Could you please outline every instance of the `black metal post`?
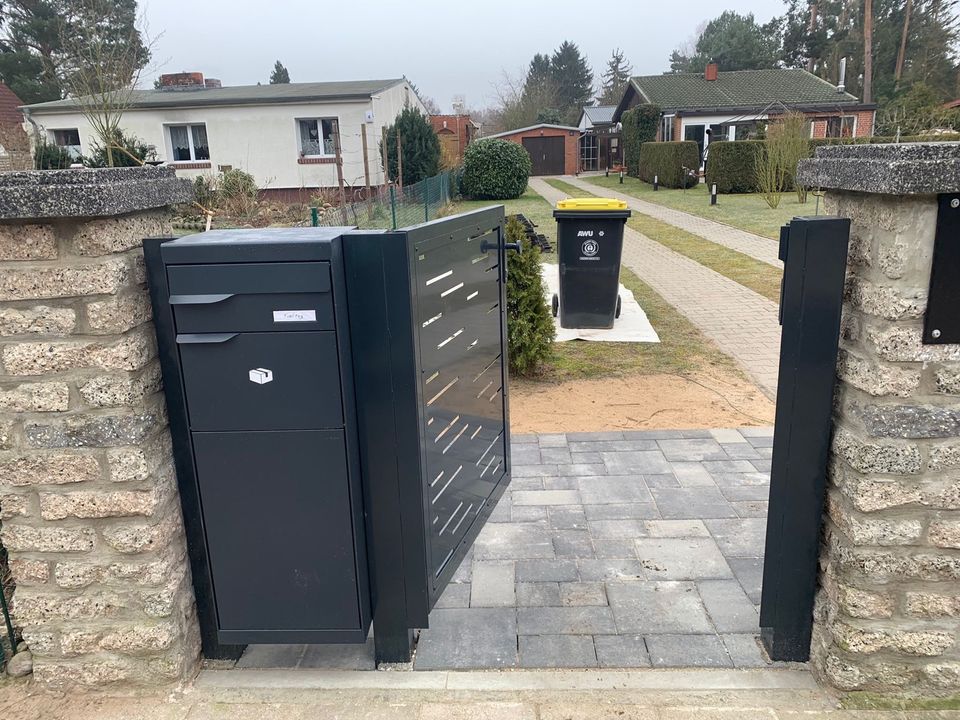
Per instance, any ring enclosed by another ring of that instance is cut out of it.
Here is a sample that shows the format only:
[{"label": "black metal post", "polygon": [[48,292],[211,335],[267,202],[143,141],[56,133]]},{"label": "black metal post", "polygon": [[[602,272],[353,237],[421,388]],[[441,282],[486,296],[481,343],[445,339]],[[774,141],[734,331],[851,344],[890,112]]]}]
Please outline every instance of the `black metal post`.
[{"label": "black metal post", "polygon": [[717,205],[717,186],[714,182],[711,187],[710,202],[711,206]]},{"label": "black metal post", "polygon": [[796,218],[781,230],[780,257],[785,263],[780,306],[782,333],[777,402],[760,619],[762,642],[773,660],[806,661],[809,657],[828,457],[832,425],[832,409],[850,220],[832,217]]},{"label": "black metal post", "polygon": [[653,186],[653,190],[656,191],[659,189],[658,175],[655,175],[654,178]]}]

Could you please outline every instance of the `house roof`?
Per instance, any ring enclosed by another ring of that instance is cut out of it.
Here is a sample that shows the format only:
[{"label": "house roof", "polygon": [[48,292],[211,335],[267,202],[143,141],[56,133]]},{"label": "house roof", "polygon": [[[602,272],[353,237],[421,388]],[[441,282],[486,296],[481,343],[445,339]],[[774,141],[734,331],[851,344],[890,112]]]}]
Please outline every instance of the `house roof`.
[{"label": "house roof", "polygon": [[19,97],[6,85],[0,81],[0,124],[21,124],[25,121],[22,114],[18,108],[23,104]]},{"label": "house roof", "polygon": [[[211,88],[148,90],[134,90],[130,107],[144,109],[215,106],[220,105],[266,105],[318,101],[355,100],[364,99],[403,82],[403,78],[380,80],[255,85]],[[79,107],[75,99],[67,99],[24,106],[32,113],[72,111]]]},{"label": "house roof", "polygon": [[615,113],[617,119],[628,106],[631,94],[639,94],[643,101],[659,106],[663,111],[686,111],[760,109],[777,104],[793,107],[831,107],[860,104],[853,94],[838,91],[836,86],[802,69],[788,68],[776,68],[762,70],[720,71],[717,80],[707,81],[702,73],[680,73],[633,77]]},{"label": "house roof", "polygon": [[587,117],[593,125],[610,124],[614,122],[613,117],[617,107],[616,105],[607,105],[605,106],[584,106],[581,113]]},{"label": "house roof", "polygon": [[488,139],[508,136],[543,128],[566,130],[579,132],[579,128],[575,127],[544,123],[506,131],[489,135],[485,135],[483,139]]}]

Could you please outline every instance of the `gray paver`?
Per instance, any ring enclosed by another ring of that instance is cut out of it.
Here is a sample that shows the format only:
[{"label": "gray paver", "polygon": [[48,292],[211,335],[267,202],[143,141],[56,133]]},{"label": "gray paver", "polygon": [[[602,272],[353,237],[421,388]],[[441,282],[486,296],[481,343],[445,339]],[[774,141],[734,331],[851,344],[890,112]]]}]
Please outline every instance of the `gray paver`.
[{"label": "gray paver", "polygon": [[587,519],[583,507],[557,506],[548,508],[548,518],[551,526],[555,529],[584,529],[587,525]]},{"label": "gray paver", "polygon": [[584,506],[587,521],[621,520],[630,519],[650,519],[660,517],[657,507],[652,501],[645,503],[621,503],[588,505]]},{"label": "gray paver", "polygon": [[723,634],[721,638],[735,667],[741,668],[760,667],[765,667],[773,664],[761,649],[758,636],[750,634]]},{"label": "gray paver", "polygon": [[[644,520],[640,518],[633,518],[629,519],[597,520],[588,520],[588,527],[592,537],[643,537],[645,530]],[[595,506],[598,507],[610,507],[608,506]]]},{"label": "gray paver", "polygon": [[766,518],[748,518],[735,520],[705,520],[706,525],[717,542],[724,555],[730,557],[757,557],[763,554],[766,530]]},{"label": "gray paver", "polygon": [[738,514],[741,518],[766,518],[768,511],[768,502],[764,500],[755,500],[753,501],[737,501],[731,503]]},{"label": "gray paver", "polygon": [[541,463],[540,449],[538,444],[520,444],[511,446],[511,459],[514,466],[525,465],[536,465]]},{"label": "gray paver", "polygon": [[620,431],[602,431],[598,432],[570,432],[566,433],[569,445],[576,441],[594,441],[617,440],[623,439],[623,433]]},{"label": "gray paver", "polygon": [[635,556],[634,538],[627,538],[604,537],[600,538],[593,538],[594,551],[597,558],[631,558]]},{"label": "gray paver", "polygon": [[760,603],[761,595],[763,568],[763,558],[735,558],[728,558],[728,563],[750,600],[756,605]]},{"label": "gray paver", "polygon": [[594,557],[594,552],[590,534],[587,530],[570,529],[556,531],[553,538],[554,551],[557,557],[578,558],[589,558]]},{"label": "gray paver", "polygon": [[296,668],[307,647],[303,645],[251,645],[246,649],[236,665],[237,668]]},{"label": "gray paver", "polygon": [[707,461],[703,462],[703,467],[709,472],[714,475],[721,473],[732,473],[755,472],[756,468],[750,461],[742,460],[719,460],[715,461]]},{"label": "gray paver", "polygon": [[540,635],[536,636],[520,636],[519,641],[520,667],[528,668],[588,668],[597,667],[598,663],[592,637],[576,635]]},{"label": "gray paver", "polygon": [[736,518],[737,514],[733,508],[716,487],[675,489],[659,488],[651,491],[662,516],[666,519]]},{"label": "gray paver", "polygon": [[576,490],[544,490],[540,491],[514,491],[512,495],[512,503],[517,506],[530,505],[540,506],[557,505],[578,505],[580,502],[580,498]]},{"label": "gray paver", "polygon": [[566,447],[568,442],[565,434],[561,433],[543,433],[538,435],[539,444],[541,448],[556,447]]},{"label": "gray paver", "polygon": [[744,435],[738,429],[711,429],[710,432],[711,436],[720,443],[742,443],[746,442]]},{"label": "gray paver", "polygon": [[439,609],[450,608],[464,608],[469,607],[470,601],[471,587],[471,583],[452,583],[447,586],[434,606]]},{"label": "gray paver", "polygon": [[517,633],[516,610],[509,608],[434,609],[430,617],[430,627],[421,632],[414,667],[419,670],[512,667],[517,665]]},{"label": "gray paver", "polygon": [[613,635],[603,636],[599,635],[594,637],[594,643],[598,661],[601,667],[620,668],[650,667],[650,659],[643,636],[639,635]]},{"label": "gray paver", "polygon": [[546,523],[503,523],[486,525],[477,538],[474,547],[474,557],[479,560],[505,560],[535,558],[554,558],[554,552],[549,529]]},{"label": "gray paver", "polygon": [[767,426],[749,426],[738,428],[736,429],[744,438],[772,438],[774,433],[774,428],[771,424]]},{"label": "gray paver", "polygon": [[654,667],[679,667],[688,666],[692,662],[699,667],[732,667],[732,662],[720,638],[715,635],[668,634],[664,635],[647,635],[645,638],[650,655],[651,662]]},{"label": "gray paver", "polygon": [[658,444],[665,457],[671,461],[686,461],[724,460],[729,458],[718,441],[712,438],[701,438],[698,439],[659,440]]},{"label": "gray paver", "polygon": [[577,477],[545,477],[541,479],[543,489],[550,490],[577,490],[578,486]]},{"label": "gray paver", "polygon": [[547,515],[546,508],[541,506],[518,506],[512,507],[511,516],[512,522],[535,522],[547,519]]},{"label": "gray paver", "polygon": [[541,447],[540,454],[544,463],[572,463],[570,450],[566,447],[548,447]]},{"label": "gray paver", "polygon": [[555,582],[518,582],[515,589],[518,607],[561,606],[559,583]]},{"label": "gray paver", "polygon": [[610,582],[641,581],[645,579],[642,563],[635,557],[585,559],[578,562],[581,581],[588,582],[597,581]]},{"label": "gray paver", "polygon": [[751,463],[756,470],[762,472],[770,472],[772,468],[772,459],[754,459],[750,461]]},{"label": "gray paver", "polygon": [[698,591],[716,629],[721,633],[750,633],[759,632],[759,616],[754,605],[746,595],[739,583],[735,580],[704,580],[697,583]]},{"label": "gray paver", "polygon": [[725,498],[734,505],[737,503],[755,501],[767,501],[769,497],[769,485],[733,485],[735,486],[720,487],[720,491]]},{"label": "gray paver", "polygon": [[643,564],[646,576],[652,580],[694,580],[704,578],[732,578],[733,574],[716,544],[712,538],[640,538],[635,541],[638,556]]},{"label": "gray paver", "polygon": [[470,607],[514,607],[516,603],[514,590],[515,578],[514,563],[474,561],[470,603]]},{"label": "gray paver", "polygon": [[557,466],[558,470],[555,474],[560,476],[571,477],[592,476],[605,474],[608,471],[606,465],[602,463],[572,463],[568,464],[561,464]]},{"label": "gray paver", "polygon": [[300,668],[331,670],[376,670],[376,664],[374,647],[372,637],[364,644],[338,645],[308,645],[299,664]]},{"label": "gray paver", "polygon": [[712,633],[713,627],[693,582],[659,581],[661,582],[607,583],[607,596],[615,618],[618,633],[636,634],[661,633]]},{"label": "gray paver", "polygon": [[671,473],[671,468],[663,453],[658,450],[648,451],[618,451],[614,452],[606,451],[601,454],[609,475],[634,475]]},{"label": "gray paver", "polygon": [[633,451],[654,451],[658,449],[657,441],[650,439],[636,439],[626,440],[623,439],[619,440],[589,441],[579,441],[570,443],[570,448],[572,452],[590,452]]},{"label": "gray paver", "polygon": [[644,475],[643,480],[649,489],[655,487],[662,488],[678,488],[682,487],[675,475],[671,473],[672,474]]},{"label": "gray paver", "polygon": [[624,503],[651,503],[653,499],[642,477],[638,476],[602,476],[598,477],[583,477],[578,480],[581,500],[584,505]]},{"label": "gray paver", "polygon": [[763,459],[755,448],[747,442],[740,443],[722,444],[721,446],[729,458],[734,459],[761,460]]},{"label": "gray paver", "polygon": [[584,582],[560,583],[560,589],[561,605],[566,606],[607,606],[607,599],[603,582]]},{"label": "gray paver", "polygon": [[715,481],[708,471],[698,462],[671,462],[672,472],[677,479],[681,487],[710,487],[715,485]]},{"label": "gray paver", "polygon": [[618,631],[610,607],[547,607],[545,608],[521,608],[517,610],[518,630],[520,635],[542,635],[565,634],[577,635],[614,634]]},{"label": "gray paver", "polygon": [[575,581],[578,577],[578,570],[576,561],[571,559],[551,559],[547,560],[536,560],[520,561],[516,563],[516,582],[550,582]]},{"label": "gray paver", "polygon": [[646,522],[647,534],[651,537],[710,537],[709,531],[701,519],[696,520],[650,520]]}]

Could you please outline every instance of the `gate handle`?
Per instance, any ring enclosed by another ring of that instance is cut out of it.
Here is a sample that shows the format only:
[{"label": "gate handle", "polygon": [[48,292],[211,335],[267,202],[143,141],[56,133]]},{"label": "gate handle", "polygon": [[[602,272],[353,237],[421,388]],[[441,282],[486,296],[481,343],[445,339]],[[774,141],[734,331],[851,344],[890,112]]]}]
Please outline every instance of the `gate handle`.
[{"label": "gate handle", "polygon": [[[494,250],[499,248],[499,243],[492,243],[485,239],[481,241],[480,248],[481,252],[486,252],[490,250]],[[520,243],[504,243],[503,246],[504,250],[512,250],[522,254],[522,247]]]},{"label": "gate handle", "polygon": [[174,305],[191,305],[212,304],[221,302],[233,297],[235,294],[181,294],[177,295],[171,295],[169,299],[169,304]]},{"label": "gate handle", "polygon": [[176,344],[217,344],[226,342],[238,336],[239,333],[196,333],[192,334],[178,334],[176,337]]}]

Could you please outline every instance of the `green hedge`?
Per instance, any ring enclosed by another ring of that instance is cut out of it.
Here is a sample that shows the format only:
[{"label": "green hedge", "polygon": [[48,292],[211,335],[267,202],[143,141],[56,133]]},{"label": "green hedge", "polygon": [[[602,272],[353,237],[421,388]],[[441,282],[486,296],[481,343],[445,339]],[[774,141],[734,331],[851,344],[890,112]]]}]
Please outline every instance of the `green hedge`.
[{"label": "green hedge", "polygon": [[757,161],[762,158],[765,146],[764,140],[745,140],[743,141],[719,141],[710,143],[706,171],[706,180],[708,187],[715,183],[719,194],[748,193],[757,192]]},{"label": "green hedge", "polygon": [[628,174],[637,177],[638,173],[641,147],[644,143],[656,141],[661,109],[654,105],[639,105],[623,113],[621,117],[621,135],[623,147],[623,156]]},{"label": "green hedge", "polygon": [[471,198],[497,200],[518,198],[526,189],[532,166],[531,157],[525,148],[520,144],[498,139],[482,139],[468,145],[464,155],[463,173],[460,184],[463,193]]},{"label": "green hedge", "polygon": [[[646,142],[641,147],[639,157],[639,179],[652,184],[656,175],[660,185],[670,188],[694,187],[699,181],[698,173],[700,164],[698,143],[691,141],[682,141],[678,142]],[[684,171],[684,167],[693,172],[692,176]]]}]

